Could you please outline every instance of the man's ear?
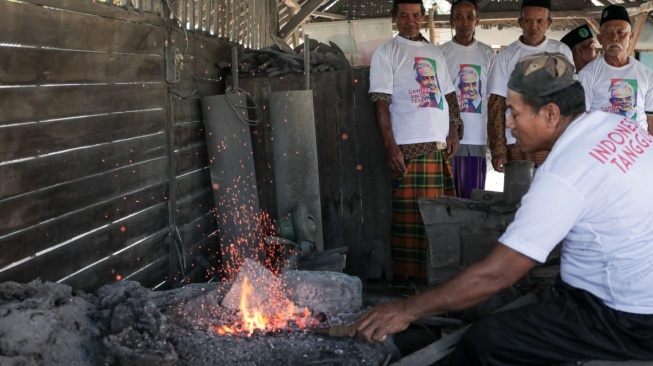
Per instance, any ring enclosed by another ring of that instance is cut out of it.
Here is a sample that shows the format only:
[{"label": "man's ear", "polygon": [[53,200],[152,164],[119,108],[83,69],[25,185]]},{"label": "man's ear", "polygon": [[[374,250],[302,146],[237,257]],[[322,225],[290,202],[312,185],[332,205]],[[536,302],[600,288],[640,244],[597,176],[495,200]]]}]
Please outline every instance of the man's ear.
[{"label": "man's ear", "polygon": [[545,111],[546,115],[545,115],[547,122],[547,126],[551,127],[555,127],[559,121],[561,117],[560,109],[558,105],[553,103],[549,103],[544,107]]}]

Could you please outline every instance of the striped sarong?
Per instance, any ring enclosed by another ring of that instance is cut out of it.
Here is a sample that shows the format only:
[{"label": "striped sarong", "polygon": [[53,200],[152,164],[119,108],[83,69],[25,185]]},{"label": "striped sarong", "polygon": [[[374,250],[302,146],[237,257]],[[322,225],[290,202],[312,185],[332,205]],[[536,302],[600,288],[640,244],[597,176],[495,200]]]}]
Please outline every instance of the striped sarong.
[{"label": "striped sarong", "polygon": [[487,161],[485,157],[463,156],[454,156],[452,163],[455,189],[458,197],[467,198],[471,198],[472,191],[475,189],[484,189],[487,170]]},{"label": "striped sarong", "polygon": [[391,233],[391,251],[393,275],[408,278],[427,279],[427,248],[428,244],[424,226],[417,200],[420,197],[436,198],[446,195],[455,197],[455,189],[453,183],[451,166],[439,149],[426,154],[406,161],[407,173],[393,180],[392,202],[393,206]]}]

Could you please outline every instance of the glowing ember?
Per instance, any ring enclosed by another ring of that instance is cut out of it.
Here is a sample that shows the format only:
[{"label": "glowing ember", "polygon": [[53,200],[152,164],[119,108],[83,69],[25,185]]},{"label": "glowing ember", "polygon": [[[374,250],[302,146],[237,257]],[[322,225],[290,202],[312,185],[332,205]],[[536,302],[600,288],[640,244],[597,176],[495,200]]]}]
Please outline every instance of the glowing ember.
[{"label": "glowing ember", "polygon": [[266,332],[289,329],[293,324],[300,329],[304,329],[310,326],[314,326],[317,321],[311,318],[311,313],[306,307],[302,308],[296,307],[290,300],[276,301],[270,306],[255,305],[255,301],[250,301],[254,289],[246,276],[242,285],[242,290],[239,309],[241,316],[241,320],[240,324],[228,326],[217,326],[212,328],[220,335],[231,334],[244,334],[251,335],[257,330]]}]

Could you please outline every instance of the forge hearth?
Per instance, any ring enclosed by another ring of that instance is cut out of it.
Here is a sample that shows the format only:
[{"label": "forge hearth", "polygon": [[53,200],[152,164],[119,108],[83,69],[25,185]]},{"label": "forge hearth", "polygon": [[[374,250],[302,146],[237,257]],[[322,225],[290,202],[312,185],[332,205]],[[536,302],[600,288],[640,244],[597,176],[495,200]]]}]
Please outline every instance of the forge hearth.
[{"label": "forge hearth", "polygon": [[[240,318],[239,310],[226,308],[220,304],[232,286],[227,283],[213,283],[193,284],[169,291],[152,291],[142,287],[136,282],[124,281],[102,288],[93,294],[76,293],[70,287],[60,284],[35,282],[28,284],[0,283],[0,330],[3,340],[0,344],[0,364],[9,366],[20,365],[99,365],[144,366],[191,365],[196,366],[235,365],[343,365],[381,365],[390,353],[397,357],[396,347],[389,341],[382,344],[370,344],[352,338],[334,338],[313,334],[307,330],[290,322],[286,329],[260,330],[221,335],[215,331],[217,326],[237,324]],[[311,312],[311,324],[319,327],[350,323],[361,313],[360,309],[337,313]]]}]

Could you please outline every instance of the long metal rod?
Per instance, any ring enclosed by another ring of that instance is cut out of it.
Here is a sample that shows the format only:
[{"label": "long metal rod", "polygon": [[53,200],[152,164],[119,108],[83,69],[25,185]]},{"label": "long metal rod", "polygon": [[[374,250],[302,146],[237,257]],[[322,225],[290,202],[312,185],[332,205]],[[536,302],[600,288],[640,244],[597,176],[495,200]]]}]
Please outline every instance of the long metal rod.
[{"label": "long metal rod", "polygon": [[305,90],[310,90],[310,55],[309,42],[309,38],[308,34],[304,33],[304,45],[303,49],[304,55],[304,68],[305,86]]},{"label": "long metal rod", "polygon": [[233,85],[234,93],[237,93],[239,91],[238,72],[238,50],[236,46],[232,46],[231,51],[232,68],[231,69],[232,73]]}]

